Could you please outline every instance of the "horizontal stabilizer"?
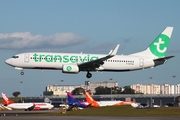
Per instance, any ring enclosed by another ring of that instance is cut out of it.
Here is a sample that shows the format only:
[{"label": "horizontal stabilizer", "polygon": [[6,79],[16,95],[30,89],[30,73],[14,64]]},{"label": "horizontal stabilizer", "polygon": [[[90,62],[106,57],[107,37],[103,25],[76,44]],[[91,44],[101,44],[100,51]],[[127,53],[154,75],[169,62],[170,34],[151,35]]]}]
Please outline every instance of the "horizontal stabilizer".
[{"label": "horizontal stabilizer", "polygon": [[154,60],[155,66],[162,65],[160,64],[165,64],[166,63],[168,59],[175,57],[173,56],[166,56],[168,57],[159,58]]},{"label": "horizontal stabilizer", "polygon": [[176,56],[169,56],[165,57],[156,59],[155,60],[159,61],[163,60],[167,60]]}]

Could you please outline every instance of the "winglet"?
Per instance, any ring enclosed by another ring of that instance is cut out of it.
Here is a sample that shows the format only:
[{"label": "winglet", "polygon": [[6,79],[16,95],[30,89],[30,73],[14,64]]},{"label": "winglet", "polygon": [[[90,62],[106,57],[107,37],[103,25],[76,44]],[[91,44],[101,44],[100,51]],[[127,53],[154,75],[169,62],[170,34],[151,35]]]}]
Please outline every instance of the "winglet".
[{"label": "winglet", "polygon": [[113,50],[110,50],[109,55],[111,54]]},{"label": "winglet", "polygon": [[118,50],[120,45],[118,44],[112,52],[112,49],[109,53],[110,56],[115,56]]}]

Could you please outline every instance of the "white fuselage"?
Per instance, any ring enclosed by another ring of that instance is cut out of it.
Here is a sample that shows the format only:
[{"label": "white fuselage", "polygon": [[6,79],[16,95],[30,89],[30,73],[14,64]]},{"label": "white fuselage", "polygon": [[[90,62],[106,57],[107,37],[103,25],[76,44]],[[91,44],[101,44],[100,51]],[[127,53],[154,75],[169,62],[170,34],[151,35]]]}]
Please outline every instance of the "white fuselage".
[{"label": "white fuselage", "polygon": [[35,103],[34,102],[35,108],[46,109],[50,109],[54,108],[54,105],[53,105],[49,103],[43,103],[45,102],[41,103]]},{"label": "white fuselage", "polygon": [[122,101],[96,101],[99,105],[100,107],[105,106],[111,106],[120,105],[121,102],[124,102]]},{"label": "white fuselage", "polygon": [[136,107],[139,105],[137,103],[130,101],[96,101],[99,105],[100,107],[107,106],[114,106],[127,105],[131,105],[132,107]]},{"label": "white fuselage", "polygon": [[12,103],[6,106],[13,109],[21,110],[24,109],[26,110],[32,107],[31,111],[32,110],[33,110],[37,108],[41,109],[39,110],[44,109],[52,109],[54,106],[49,103]]},{"label": "white fuselage", "polygon": [[[36,52],[32,52],[30,53],[24,53],[13,56],[13,58],[8,59],[7,58],[6,63],[20,70],[27,69],[53,69],[62,70],[63,66],[63,65],[68,64],[76,64],[76,65],[101,58],[107,55],[99,54],[82,54],[62,53],[54,53]],[[100,65],[100,67],[93,71],[124,71],[137,70],[147,68],[154,67],[155,64],[154,63],[153,58],[147,57],[140,57],[131,55],[127,56],[123,55],[115,55],[115,56],[111,58],[104,61],[104,64]]]},{"label": "white fuselage", "polygon": [[13,103],[6,106],[13,109],[21,110],[24,109],[26,110],[34,106],[34,104],[32,103]]}]

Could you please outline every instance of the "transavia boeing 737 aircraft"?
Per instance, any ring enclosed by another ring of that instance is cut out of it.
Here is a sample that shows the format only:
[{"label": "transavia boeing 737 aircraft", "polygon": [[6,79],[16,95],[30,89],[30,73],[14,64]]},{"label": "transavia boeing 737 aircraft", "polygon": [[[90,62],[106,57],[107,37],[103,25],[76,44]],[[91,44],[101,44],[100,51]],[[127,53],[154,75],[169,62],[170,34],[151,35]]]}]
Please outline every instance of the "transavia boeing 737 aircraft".
[{"label": "transavia boeing 737 aircraft", "polygon": [[5,62],[9,65],[15,67],[15,69],[20,70],[21,70],[21,75],[25,74],[24,73],[23,70],[26,69],[49,69],[62,70],[63,73],[69,73],[76,74],[80,72],[81,71],[87,71],[86,77],[91,78],[92,76],[91,71],[111,71],[115,72],[128,71],[139,70],[147,68],[152,68],[159,65],[166,63],[168,59],[169,59],[175,56],[167,56],[166,58],[166,53],[173,29],[173,27],[167,27],[149,46],[146,50],[136,53],[128,55],[116,55],[117,52],[119,47],[119,43],[115,48],[115,49],[110,51],[109,54],[86,54],[64,53],[57,53],[39,52],[35,52],[23,53],[12,56],[12,58],[6,60]]}]

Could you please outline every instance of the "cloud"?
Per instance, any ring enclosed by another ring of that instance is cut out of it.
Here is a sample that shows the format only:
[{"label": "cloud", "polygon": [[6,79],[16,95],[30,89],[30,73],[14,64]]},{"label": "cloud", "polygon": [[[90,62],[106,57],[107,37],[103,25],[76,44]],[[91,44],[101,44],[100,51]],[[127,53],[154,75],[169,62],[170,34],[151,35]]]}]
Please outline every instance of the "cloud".
[{"label": "cloud", "polygon": [[48,36],[38,35],[33,36],[30,32],[13,32],[15,33],[0,34],[0,49],[29,49],[48,48],[52,48],[63,47],[76,45],[81,44],[87,41],[87,38],[81,36],[73,33],[59,33],[53,34]]}]

